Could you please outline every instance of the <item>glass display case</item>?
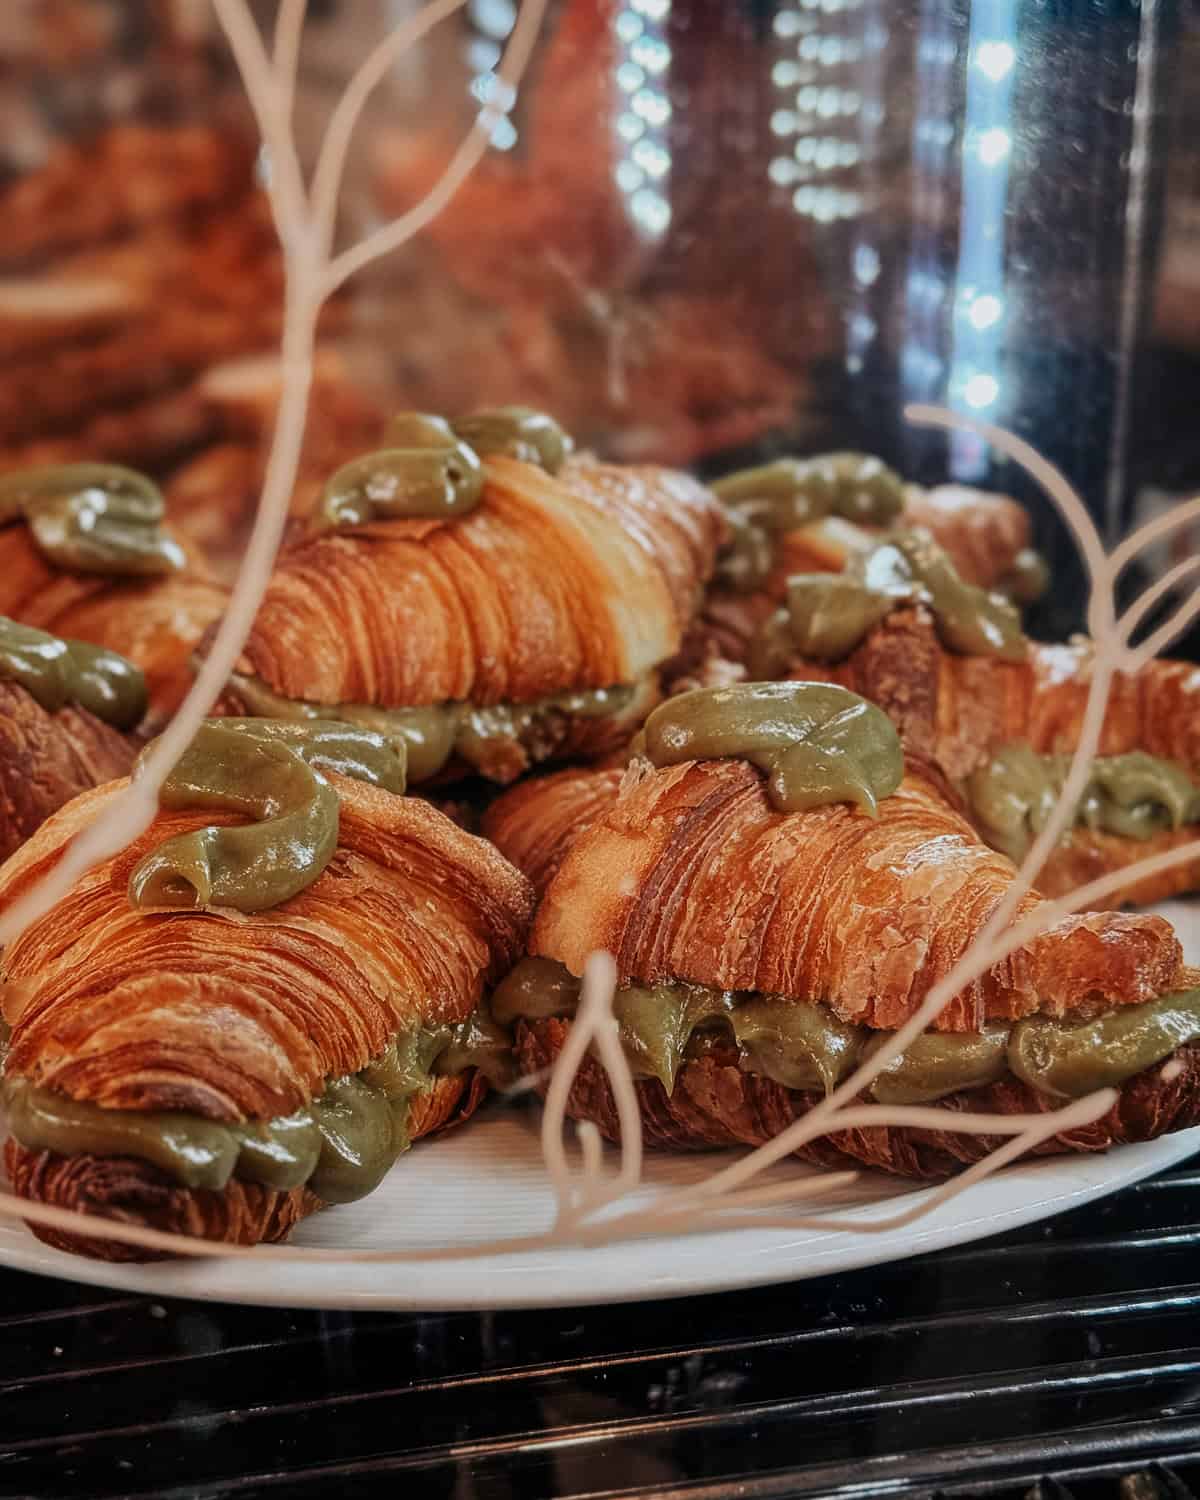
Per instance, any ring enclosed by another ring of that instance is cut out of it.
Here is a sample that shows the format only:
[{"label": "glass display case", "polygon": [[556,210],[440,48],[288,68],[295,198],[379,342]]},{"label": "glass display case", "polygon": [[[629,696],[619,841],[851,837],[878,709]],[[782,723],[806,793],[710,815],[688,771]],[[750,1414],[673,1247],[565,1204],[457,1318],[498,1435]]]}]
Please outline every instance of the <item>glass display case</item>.
[{"label": "glass display case", "polygon": [[[1200,486],[1200,9],[1190,0],[552,0],[522,88],[477,168],[428,230],[337,293],[323,313],[293,517],[307,515],[330,472],[378,443],[394,408],[459,414],[500,402],[544,408],[602,458],[682,467],[705,479],[780,456],[861,449],[919,483],[1001,490],[1028,506],[1051,585],[1028,615],[1030,634],[1061,642],[1083,625],[1088,579],[1057,510],[975,434],[936,432],[905,419],[909,403],[928,403],[1004,426],[1032,443],[1077,486],[1107,545]],[[705,1298],[533,1312],[327,1312],[193,1302],[98,1288],[0,1270],[0,1495],[38,1499],[431,1495],[483,1500],[514,1496],[976,1500],[1183,1500],[1200,1489],[1196,1316],[1200,1181],[1193,1162],[1093,1204],[1082,1187],[1051,1222],[904,1262]],[[208,0],[22,0],[0,8],[0,467],[99,458],[152,474],[189,551],[227,582],[241,556],[261,487],[278,393],[284,270],[263,186],[271,170]],[[383,79],[356,136],[339,213],[343,240],[400,215],[435,183],[491,92],[518,0],[465,0]],[[418,0],[310,0],[294,118],[309,166],[335,100],[374,38],[419,9]],[[1144,554],[1121,582],[1130,590],[1200,550],[1200,519]],[[1198,627],[1172,653],[1200,660]],[[253,6],[269,29],[275,0]]]}]

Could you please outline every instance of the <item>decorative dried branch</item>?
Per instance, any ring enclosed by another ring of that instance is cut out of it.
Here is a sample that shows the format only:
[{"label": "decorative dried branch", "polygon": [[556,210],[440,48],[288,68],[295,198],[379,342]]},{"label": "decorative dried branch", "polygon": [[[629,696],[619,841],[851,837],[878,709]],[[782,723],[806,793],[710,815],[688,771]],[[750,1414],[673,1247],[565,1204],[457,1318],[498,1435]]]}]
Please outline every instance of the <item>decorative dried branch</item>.
[{"label": "decorative dried branch", "polygon": [[285,290],[280,396],[261,497],[247,549],[225,615],[194,685],[173,720],[146,757],[137,778],[71,846],[54,870],[0,917],[0,944],[5,944],[56,903],[91,866],[121,850],[148,826],[157,811],[159,788],[225,686],[262,600],[282,535],[299,464],[311,381],[316,322],[323,300],[352,273],[411,238],[439,212],[482,156],[499,117],[512,107],[547,1],[524,0],[492,94],[447,172],[429,195],[404,216],[330,263],[329,237],[349,139],[366,97],[394,59],[462,1],[436,0],[397,28],[366,60],[348,92],[349,105],[335,111],[320,158],[312,199],[306,192],[290,120],[305,6],[302,0],[280,0],[273,56],[268,54],[245,0],[213,0],[243,80],[268,156],[267,190],[283,253]]}]

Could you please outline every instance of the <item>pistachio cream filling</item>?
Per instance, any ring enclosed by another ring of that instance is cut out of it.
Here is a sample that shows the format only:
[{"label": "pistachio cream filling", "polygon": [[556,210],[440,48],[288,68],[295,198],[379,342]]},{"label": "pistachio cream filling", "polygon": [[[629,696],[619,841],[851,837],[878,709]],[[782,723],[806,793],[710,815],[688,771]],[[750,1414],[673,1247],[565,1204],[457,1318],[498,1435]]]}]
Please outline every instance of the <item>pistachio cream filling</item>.
[{"label": "pistachio cream filling", "polygon": [[132,729],[145,715],[148,700],[144,675],[134,664],[112,651],[84,642],[60,638],[0,616],[0,678],[19,684],[47,711],[54,712],[73,702],[114,727],[123,730]]},{"label": "pistachio cream filling", "polygon": [[106,1108],[73,1099],[19,1077],[6,1076],[0,1090],[11,1135],[26,1148],[64,1155],[130,1156],[152,1163],[187,1188],[223,1189],[232,1177],[284,1191],[305,1185],[325,1203],[347,1203],[369,1194],[410,1144],[409,1121],[412,1102],[438,1078],[477,1068],[499,1087],[508,1081],[511,1042],[482,1009],[458,1025],[413,1028],[399,1034],[382,1054],[359,1073],[329,1080],[311,1104],[291,1115],[263,1121],[223,1123],[185,1112],[152,1112]]},{"label": "pistachio cream filling", "polygon": [[[1073,815],[1073,825],[1137,840],[1200,822],[1200,788],[1181,763],[1140,751],[1096,759],[1091,765],[1085,787]],[[966,791],[974,819],[987,841],[1019,864],[1050,818],[1065,783],[1071,760],[1068,755],[1040,754],[1024,743],[1015,743],[1001,748],[966,779]]]},{"label": "pistachio cream filling", "polygon": [[[1011,1073],[1038,1092],[1061,1097],[1079,1097],[1101,1087],[1119,1084],[1170,1056],[1181,1046],[1200,1037],[1200,987],[1136,1005],[1123,1006],[1082,1024],[1036,1016],[970,1033],[925,1032],[888,1065],[867,1091],[878,1103],[929,1104],[961,1090],[981,1087]],[[737,1046],[740,1068],[801,1092],[829,1092],[892,1034],[842,1021],[826,1004],[721,990],[677,980],[618,989],[613,1005],[622,1043],[634,1076],[657,1079],[671,1093],[680,1068],[718,1042]],[[492,994],[491,1013],[497,1024],[575,1014],[580,982],[554,960],[524,959]]]},{"label": "pistachio cream filling", "polygon": [[887,525],[903,511],[905,485],[898,475],[875,457],[855,452],[837,452],[806,459],[787,458],[729,475],[711,485],[714,492],[725,505],[732,530],[731,539],[718,561],[717,580],[738,592],[751,592],[763,585],[773,566],[779,536],[831,515],[873,526]]},{"label": "pistachio cream filling", "polygon": [[483,458],[501,453],[557,473],[573,447],[570,437],[551,417],[531,409],[512,406],[481,411],[451,424],[438,415],[402,411],[390,421],[384,435],[385,447],[355,459],[338,470],[326,485],[312,524],[317,531],[362,526],[370,521],[403,518],[453,519],[471,512],[482,502],[484,486]]},{"label": "pistachio cream filling", "polygon": [[1028,649],[1017,609],[1008,600],[962,580],[947,555],[925,533],[897,533],[868,552],[852,558],[843,573],[798,574],[789,579],[786,605],[769,618],[752,646],[748,666],[753,675],[767,678],[780,675],[796,655],[817,660],[837,660],[851,652],[874,626],[898,606],[918,602],[930,609],[940,641],[948,650],[965,655],[990,655],[1009,662],[1023,660]]},{"label": "pistachio cream filling", "polygon": [[780,811],[791,812],[842,801],[854,802],[871,816],[877,815],[878,802],[895,792],[903,778],[904,762],[897,730],[885,713],[851,691],[830,683],[762,682],[693,691],[665,701],[646,720],[643,752],[658,767],[702,759],[742,756],[766,772],[768,796]]},{"label": "pistachio cream filling", "polygon": [[24,517],[38,549],[55,565],[66,570],[120,576],[154,576],[181,569],[186,562],[181,547],[161,530],[166,505],[158,487],[147,476],[115,464],[86,462],[18,470],[0,478],[0,523]]},{"label": "pistachio cream filling", "polygon": [[246,913],[279,905],[310,885],[327,865],[338,845],[339,798],[319,768],[331,769],[403,794],[405,787],[404,745],[361,727],[338,722],[278,723],[269,719],[206,720],[161,787],[159,804],[170,809],[212,809],[252,816],[256,821],[248,825],[208,826],[168,839],[141,859],[129,877],[129,900],[134,907],[159,908],[233,907]]},{"label": "pistachio cream filling", "polygon": [[505,703],[483,706],[459,702],[400,708],[385,708],[363,704],[316,704],[276,694],[256,677],[234,673],[229,686],[243,706],[253,713],[285,720],[338,719],[402,740],[407,744],[409,778],[413,783],[427,780],[443,768],[453,755],[486,772],[489,749],[499,742],[517,742],[536,757],[540,740],[563,718],[621,718],[632,710],[631,720],[640,716],[637,711],[649,685],[648,681],[604,688],[571,690],[526,703]]}]

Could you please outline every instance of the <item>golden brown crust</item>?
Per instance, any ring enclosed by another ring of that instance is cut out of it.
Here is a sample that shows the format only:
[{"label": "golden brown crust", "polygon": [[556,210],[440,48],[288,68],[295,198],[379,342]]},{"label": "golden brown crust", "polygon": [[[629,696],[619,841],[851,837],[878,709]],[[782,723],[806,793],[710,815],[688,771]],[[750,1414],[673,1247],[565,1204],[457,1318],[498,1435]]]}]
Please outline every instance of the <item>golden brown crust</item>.
[{"label": "golden brown crust", "polygon": [[[869,548],[879,539],[879,531],[831,516],[781,536],[773,571],[760,591],[744,595],[718,587],[709,590],[694,636],[733,662],[744,662],[756,635],[768,617],[786,598],[788,577],[799,572],[841,572],[851,556]],[[1027,512],[1007,496],[947,484],[926,492],[910,486],[898,525],[923,527],[946,552],[963,579],[989,588],[997,584],[1013,567],[1018,553],[1030,543],[1031,528]]]},{"label": "golden brown crust", "polygon": [[[486,986],[521,953],[532,902],[529,884],[489,844],[464,833],[429,804],[334,777],[342,802],[338,852],[318,881],[283,905],[259,914],[183,912],[150,915],[130,908],[125,891],[134,862],[162,839],[216,820],[203,814],[165,813],[129,849],[91,871],[49,915],[31,925],[5,953],[4,976],[20,996],[7,1070],[74,1097],[112,1108],[185,1110],[220,1120],[267,1119],[303,1108],[328,1078],[358,1071],[406,1025],[460,1020],[476,1007]],[[81,796],[45,825],[0,872],[0,905],[7,905],[53,864],[74,833],[113,799],[121,783]]]},{"label": "golden brown crust", "polygon": [[[1193,825],[1174,830],[1167,830],[1141,840],[1081,828],[1074,830],[1051,854],[1037,877],[1037,888],[1050,899],[1064,896],[1102,877],[1120,872],[1141,861],[1200,839],[1200,829]],[[1107,899],[1093,903],[1090,909],[1112,909],[1122,905],[1145,906],[1200,889],[1200,853],[1186,862],[1157,874],[1129,880]]]},{"label": "golden brown crust", "polygon": [[153,717],[164,718],[172,712],[186,692],[192,678],[190,659],[202,635],[223,611],[227,598],[226,589],[191,570],[141,581],[62,572],[44,558],[22,523],[0,526],[0,614],[64,637],[100,644],[129,658],[145,672]]},{"label": "golden brown crust", "polygon": [[[788,675],[795,679],[836,681],[881,706],[896,723],[907,751],[937,763],[951,780],[960,783],[1003,745],[1023,741],[1040,753],[1070,753],[1078,745],[1090,683],[1090,646],[1084,641],[1055,646],[1031,642],[1027,661],[1014,663],[957,655],[942,648],[928,612],[918,607],[890,614],[846,660],[832,665],[797,661]],[[1118,674],[1113,683],[1097,753],[1115,755],[1138,749],[1182,762],[1200,780],[1200,667],[1181,661],[1153,660],[1137,674]],[[1134,841],[1079,828],[1051,857],[1037,881],[1047,896],[1063,895],[1090,881],[1197,837],[1193,827]],[[1196,889],[1200,882],[1200,860],[1121,888],[1100,905],[1142,904]]]},{"label": "golden brown crust", "polygon": [[991,589],[1011,570],[1020,551],[1030,545],[1032,528],[1028,511],[1011,497],[956,484],[946,484],[927,491],[909,488],[901,524],[929,530],[937,544],[947,552],[960,576],[969,582]]},{"label": "golden brown crust", "polygon": [[543,777],[526,780],[494,800],[483,817],[482,832],[529,879],[538,895],[543,895],[574,841],[615,803],[624,775],[623,765],[605,768],[571,768]]},{"label": "golden brown crust", "polygon": [[571,688],[596,688],[637,681],[678,649],[686,619],[682,611],[710,573],[724,523],[715,500],[700,485],[667,471],[615,470],[579,462],[557,479],[523,463],[501,458],[489,461],[485,500],[474,513],[454,521],[385,521],[301,542],[286,553],[273,578],[241,665],[283,695],[323,703],[366,703],[389,707],[465,700],[480,704],[528,702]]},{"label": "golden brown crust", "polygon": [[[656,1079],[636,1082],[644,1139],[650,1144],[682,1149],[761,1145],[777,1136],[812,1107],[818,1096],[793,1092],[767,1078],[740,1070],[733,1044],[684,1063],[670,1096]],[[1096,1123],[1057,1134],[1033,1150],[1032,1155],[1103,1151],[1114,1145],[1148,1140],[1200,1123],[1200,1046],[1191,1044],[1176,1053],[1182,1068],[1177,1077],[1167,1079],[1160,1064],[1125,1082],[1111,1110]],[[798,1157],[823,1166],[842,1167],[860,1164],[903,1176],[934,1180],[954,1174],[1002,1144],[1007,1137],[971,1135],[956,1131],[879,1126],[863,1129],[836,1131],[795,1152]],[[939,1102],[948,1115],[966,1111],[1006,1115],[1045,1112],[1057,1103],[1008,1076],[996,1084],[955,1095]],[[582,1062],[567,1102],[568,1114],[576,1120],[591,1120],[609,1140],[619,1140],[619,1124],[609,1082],[599,1063],[589,1055]],[[570,1023],[558,1018],[519,1023],[516,1050],[521,1072],[543,1079],[563,1049]]]},{"label": "golden brown crust", "polygon": [[[1018,663],[958,655],[941,647],[928,611],[920,608],[895,611],[853,652],[833,667],[806,661],[794,663],[788,675],[794,679],[833,680],[879,704],[897,724],[906,747],[939,763],[953,780],[960,781],[999,746],[1022,740],[1040,753],[1066,753],[1078,744],[1090,685],[1091,645],[1082,641],[1062,646],[1031,642],[1028,658]],[[1136,749],[1178,760],[1200,776],[1200,667],[1183,661],[1152,660],[1138,674],[1118,674],[1112,687],[1097,753],[1111,756]]]},{"label": "golden brown crust", "polygon": [[[988,848],[914,761],[897,793],[882,801],[875,820],[842,803],[788,816],[772,809],[760,773],[743,760],[693,762],[663,770],[634,769],[614,806],[572,845],[542,900],[529,948],[580,973],[589,954],[601,948],[614,953],[622,980],[649,982],[670,978],[778,996],[825,1000],[844,1018],[884,1029],[900,1026],[970,947],[1013,882],[1008,859]],[[1169,924],[1160,917],[1094,913],[1061,919],[972,982],[938,1015],[936,1027],[959,1032],[1030,1013],[1090,1013],[1151,998],[1169,988],[1181,967],[1181,948]],[[1018,919],[1037,911],[1042,898],[1029,892],[1018,906]]]},{"label": "golden brown crust", "polygon": [[[222,1191],[184,1189],[153,1165],[135,1158],[82,1155],[68,1157],[30,1150],[11,1138],[6,1143],[4,1161],[14,1192],[27,1199],[163,1231],[237,1244],[273,1243],[284,1239],[299,1220],[323,1207],[321,1201],[305,1187],[283,1192],[233,1178]],[[410,1111],[410,1136],[413,1141],[468,1118],[487,1091],[481,1074],[466,1075],[435,1079],[428,1091],[416,1097]],[[93,1239],[33,1224],[29,1226],[37,1237],[56,1248],[109,1261],[129,1262],[161,1258],[161,1254],[113,1240]]]},{"label": "golden brown crust", "polygon": [[44,710],[28,692],[16,684],[0,681],[0,860],[6,859],[51,815],[80,792],[129,773],[140,743],[73,705],[54,713]]}]

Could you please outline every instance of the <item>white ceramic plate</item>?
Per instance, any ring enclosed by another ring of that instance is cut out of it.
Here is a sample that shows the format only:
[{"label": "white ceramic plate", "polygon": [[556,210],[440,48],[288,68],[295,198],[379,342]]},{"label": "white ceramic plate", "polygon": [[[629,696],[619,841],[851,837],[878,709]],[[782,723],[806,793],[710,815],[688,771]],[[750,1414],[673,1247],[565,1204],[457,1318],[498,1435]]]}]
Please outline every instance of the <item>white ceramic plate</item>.
[{"label": "white ceramic plate", "polygon": [[[1044,1218],[1112,1192],[1200,1151],[1200,1127],[1151,1143],[1118,1149],[1104,1156],[1065,1156],[1022,1165],[998,1174],[904,1228],[871,1233],[797,1231],[761,1228],[632,1241],[599,1248],[563,1248],[467,1258],[448,1256],[404,1264],[211,1260],[117,1267],[45,1248],[16,1221],[0,1220],[0,1265],[148,1294],[274,1305],[411,1309],[490,1308],[607,1303],[717,1291],[811,1277],[957,1245]],[[553,1197],[542,1166],[535,1109],[493,1109],[464,1129],[413,1150],[374,1194],[359,1203],[329,1211],[301,1224],[291,1243],[328,1248],[429,1249],[539,1232],[553,1220]],[[838,1213],[865,1221],[893,1213],[910,1185],[866,1172]],[[646,1162],[646,1190],[697,1181],[717,1164],[713,1155],[651,1154]],[[1175,921],[1193,963],[1200,963],[1200,906],[1169,902],[1158,909]],[[764,1181],[780,1181],[807,1169],[788,1162],[764,1174]]]}]

